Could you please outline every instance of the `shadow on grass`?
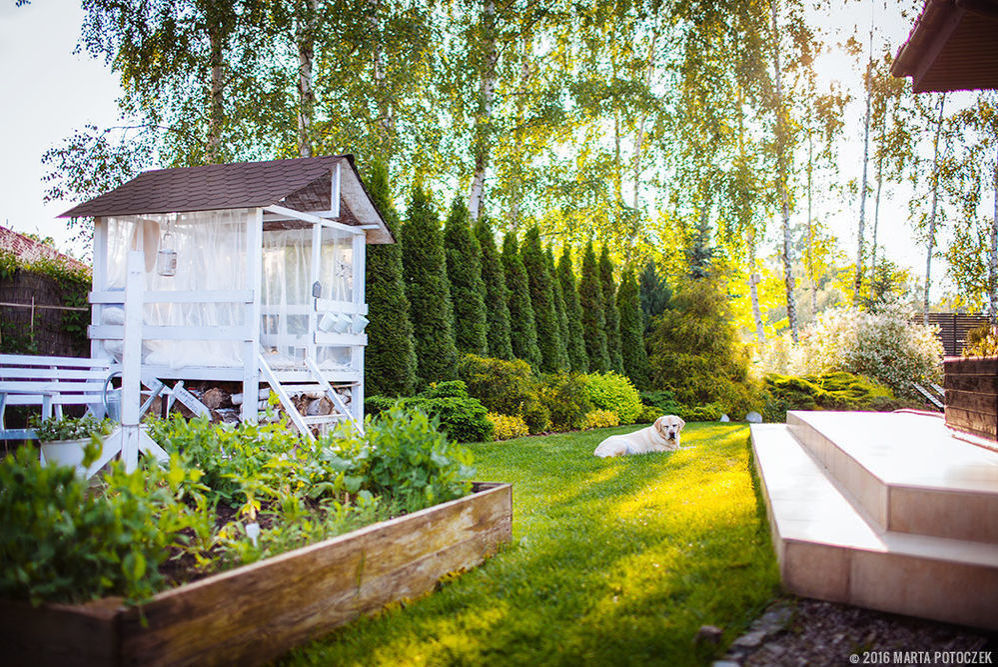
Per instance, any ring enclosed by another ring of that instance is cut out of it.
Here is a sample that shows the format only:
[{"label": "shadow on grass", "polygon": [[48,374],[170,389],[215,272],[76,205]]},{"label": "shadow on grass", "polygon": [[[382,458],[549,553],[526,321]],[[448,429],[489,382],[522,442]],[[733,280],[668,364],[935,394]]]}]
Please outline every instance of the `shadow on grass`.
[{"label": "shadow on grass", "polygon": [[484,565],[442,586],[440,591],[413,604],[353,624],[289,656],[291,662],[301,664],[474,664],[498,660],[510,664],[701,664],[719,650],[693,644],[697,629],[704,624],[719,625],[731,640],[774,594],[778,582],[766,530],[760,527],[759,499],[748,468],[747,429],[743,426],[693,424],[684,431],[684,451],[597,460],[591,453],[602,438],[634,427],[473,445],[480,478],[514,483],[514,543]]}]

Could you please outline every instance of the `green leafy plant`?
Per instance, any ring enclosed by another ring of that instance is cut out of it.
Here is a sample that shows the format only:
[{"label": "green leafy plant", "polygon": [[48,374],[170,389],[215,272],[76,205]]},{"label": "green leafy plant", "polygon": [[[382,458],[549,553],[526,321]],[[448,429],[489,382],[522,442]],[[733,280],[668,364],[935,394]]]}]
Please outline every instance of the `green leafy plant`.
[{"label": "green leafy plant", "polygon": [[115,423],[109,419],[99,420],[91,415],[86,415],[80,418],[69,417],[63,418],[50,418],[42,421],[36,416],[32,416],[29,422],[36,433],[38,438],[42,442],[49,442],[65,440],[76,440],[95,437],[99,438],[109,435],[113,429]]},{"label": "green leafy plant", "polygon": [[528,426],[522,417],[506,415],[489,412],[486,418],[492,423],[493,429],[493,438],[499,441],[523,437],[529,434],[529,430]]},{"label": "green leafy plant", "polygon": [[580,374],[558,373],[545,376],[540,392],[541,401],[550,414],[551,427],[558,431],[576,430],[582,427],[586,414],[593,409],[586,387],[585,376]]},{"label": "green leafy plant", "polygon": [[418,410],[437,420],[438,427],[452,439],[459,442],[485,441],[492,437],[491,424],[486,417],[488,410],[476,399],[469,396],[464,382],[459,380],[439,383],[430,387],[414,397],[397,400],[383,397],[370,397],[365,400],[365,408],[369,414],[375,416],[387,411],[397,405],[407,410]]},{"label": "green leafy plant", "polygon": [[590,374],[585,376],[586,392],[591,403],[597,408],[614,412],[622,424],[634,423],[641,414],[643,406],[640,394],[628,378],[615,372],[610,372],[603,374]]},{"label": "green leafy plant", "polygon": [[611,410],[597,409],[586,414],[581,426],[582,430],[612,427],[620,425],[620,420],[617,414]]}]

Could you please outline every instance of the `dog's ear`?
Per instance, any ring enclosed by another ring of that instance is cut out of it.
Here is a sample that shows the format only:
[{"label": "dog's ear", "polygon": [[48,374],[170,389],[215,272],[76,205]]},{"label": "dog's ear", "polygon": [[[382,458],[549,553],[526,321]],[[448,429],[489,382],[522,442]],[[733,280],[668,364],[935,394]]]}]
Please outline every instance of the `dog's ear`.
[{"label": "dog's ear", "polygon": [[679,428],[680,431],[685,427],[686,423],[681,417],[677,416],[675,418],[678,424]]},{"label": "dog's ear", "polygon": [[661,416],[656,419],[653,425],[660,435],[665,436],[666,434],[666,426],[667,416]]}]

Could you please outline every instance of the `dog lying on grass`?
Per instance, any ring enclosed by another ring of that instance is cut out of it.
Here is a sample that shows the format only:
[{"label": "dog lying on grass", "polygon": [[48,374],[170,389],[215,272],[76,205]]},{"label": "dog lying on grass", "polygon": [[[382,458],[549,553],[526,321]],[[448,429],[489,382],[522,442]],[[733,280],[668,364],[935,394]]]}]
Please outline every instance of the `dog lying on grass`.
[{"label": "dog lying on grass", "polygon": [[686,422],[680,417],[674,415],[660,416],[652,425],[629,434],[611,436],[602,441],[594,451],[594,455],[601,458],[655,452],[673,451],[680,448],[680,433]]}]

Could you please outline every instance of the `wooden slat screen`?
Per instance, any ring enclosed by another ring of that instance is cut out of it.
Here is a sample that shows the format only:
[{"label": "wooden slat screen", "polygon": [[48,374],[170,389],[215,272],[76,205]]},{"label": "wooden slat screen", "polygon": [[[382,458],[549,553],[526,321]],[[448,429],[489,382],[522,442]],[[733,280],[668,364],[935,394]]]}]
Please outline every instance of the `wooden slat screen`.
[{"label": "wooden slat screen", "polygon": [[[937,326],[939,330],[937,335],[943,345],[946,356],[956,356],[962,354],[968,331],[986,324],[988,320],[986,315],[955,313],[928,313],[929,324]],[[920,323],[924,322],[923,315],[919,314],[914,318],[915,322]]]}]

